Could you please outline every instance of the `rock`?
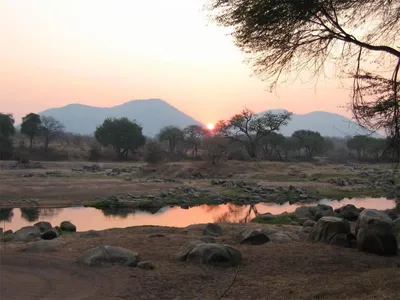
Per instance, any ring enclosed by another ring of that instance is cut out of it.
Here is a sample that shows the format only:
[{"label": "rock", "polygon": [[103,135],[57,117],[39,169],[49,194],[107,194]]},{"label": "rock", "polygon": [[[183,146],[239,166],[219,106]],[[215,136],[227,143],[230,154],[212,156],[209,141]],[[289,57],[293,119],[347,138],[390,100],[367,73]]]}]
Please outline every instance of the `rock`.
[{"label": "rock", "polygon": [[215,237],[211,236],[204,236],[200,237],[200,240],[205,243],[216,243],[216,241]]},{"label": "rock", "polygon": [[147,237],[151,238],[164,237],[165,237],[165,235],[160,233],[153,233],[154,234],[151,234]]},{"label": "rock", "polygon": [[63,221],[60,225],[60,227],[61,231],[74,232],[76,232],[76,226],[70,222],[68,221]]},{"label": "rock", "polygon": [[306,233],[310,233],[312,231],[312,227],[304,227],[302,230],[302,232]]},{"label": "rock", "polygon": [[13,240],[13,232],[12,230],[8,230],[3,233],[2,233],[0,237],[1,237],[0,240],[3,242],[8,242]]},{"label": "rock", "polygon": [[242,254],[236,249],[228,245],[223,244],[211,243],[203,243],[198,241],[194,241],[185,246],[181,248],[176,258],[179,261],[186,261],[196,263],[211,265],[228,265],[235,266],[241,263],[242,258]]},{"label": "rock", "polygon": [[141,261],[143,262],[138,262],[137,267],[141,269],[147,270],[151,270],[155,269],[155,268],[154,264],[150,261]]},{"label": "rock", "polygon": [[312,220],[308,220],[304,222],[303,225],[304,229],[306,227],[315,227],[313,226],[317,223],[316,222]]},{"label": "rock", "polygon": [[349,221],[355,221],[359,218],[358,217],[362,210],[357,208],[353,205],[352,204],[348,204],[335,210],[339,215],[339,217],[345,219]]},{"label": "rock", "polygon": [[48,230],[53,228],[52,227],[52,226],[50,222],[43,221],[39,222],[38,222],[33,225],[39,229],[41,233],[43,233]]},{"label": "rock", "polygon": [[15,232],[13,235],[13,241],[17,241],[26,242],[32,241],[36,239],[40,238],[41,234],[40,230],[35,226],[25,226],[27,227],[23,227]]},{"label": "rock", "polygon": [[357,247],[359,251],[370,252],[379,255],[396,255],[398,250],[396,233],[391,218],[386,213],[373,209],[366,209],[361,212],[357,221],[355,231],[357,238]]},{"label": "rock", "polygon": [[318,242],[322,242],[328,244],[334,244],[342,238],[340,237],[335,238],[335,235],[342,234],[346,235],[350,233],[350,226],[347,220],[339,219],[341,218],[326,216],[328,217],[322,217],[315,225],[310,233],[309,237],[311,241]]},{"label": "rock", "polygon": [[333,217],[337,217],[337,213],[332,210],[319,210],[315,213],[314,220],[317,221],[323,217],[328,216]]},{"label": "rock", "polygon": [[388,209],[383,212],[385,213],[393,220],[397,218],[396,210],[394,209]]},{"label": "rock", "polygon": [[216,236],[214,237],[222,236],[223,234],[223,232],[221,226],[217,224],[213,223],[208,223],[205,227],[203,231],[203,236]]},{"label": "rock", "polygon": [[261,245],[266,243],[270,241],[270,238],[261,230],[263,229],[248,229],[241,232],[239,238],[239,243],[242,244],[257,245]]},{"label": "rock", "polygon": [[57,251],[55,247],[51,241],[47,241],[41,240],[43,241],[39,241],[31,243],[30,243],[22,250],[23,252],[34,253],[38,253],[55,252]]},{"label": "rock", "polygon": [[284,243],[289,242],[296,241],[300,239],[296,234],[289,232],[285,232],[281,231],[283,232],[277,232],[269,234],[267,236],[270,240],[271,242],[278,243]]},{"label": "rock", "polygon": [[98,231],[92,230],[88,230],[90,231],[82,232],[80,235],[80,237],[85,238],[89,238],[100,237],[100,233]]},{"label": "rock", "polygon": [[395,226],[400,225],[400,217],[397,218],[393,220],[393,225]]},{"label": "rock", "polygon": [[107,245],[86,250],[77,260],[78,263],[84,264],[90,266],[99,266],[105,263],[119,264],[124,266],[135,267],[140,260],[138,253],[121,247],[116,247]]},{"label": "rock", "polygon": [[3,234],[3,228],[0,228],[0,234]]},{"label": "rock", "polygon": [[52,228],[47,230],[42,234],[41,238],[44,240],[51,240],[56,238],[60,235],[59,234],[55,229]]}]

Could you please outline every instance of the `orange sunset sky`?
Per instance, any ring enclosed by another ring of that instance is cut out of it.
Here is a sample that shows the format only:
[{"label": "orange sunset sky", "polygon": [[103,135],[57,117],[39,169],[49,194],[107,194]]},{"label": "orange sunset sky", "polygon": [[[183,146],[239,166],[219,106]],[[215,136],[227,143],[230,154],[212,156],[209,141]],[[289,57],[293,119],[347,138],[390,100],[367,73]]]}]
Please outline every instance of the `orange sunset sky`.
[{"label": "orange sunset sky", "polygon": [[346,109],[339,107],[347,105],[349,93],[334,76],[333,72],[329,72],[330,80],[320,80],[316,89],[313,83],[303,84],[299,81],[290,85],[282,85],[276,92],[270,93],[266,82],[253,75],[251,67],[244,62],[245,57],[235,46],[226,29],[218,27],[209,20],[203,8],[206,0],[117,0],[71,0],[67,1],[43,0],[0,0],[0,111],[14,114],[17,123],[25,113],[38,112],[51,107],[60,107],[73,102],[96,106],[111,106],[135,99],[161,98],[204,123],[212,123],[227,118],[245,106],[255,111],[277,108],[285,108],[296,113],[305,113],[315,110],[324,110],[349,115]]}]

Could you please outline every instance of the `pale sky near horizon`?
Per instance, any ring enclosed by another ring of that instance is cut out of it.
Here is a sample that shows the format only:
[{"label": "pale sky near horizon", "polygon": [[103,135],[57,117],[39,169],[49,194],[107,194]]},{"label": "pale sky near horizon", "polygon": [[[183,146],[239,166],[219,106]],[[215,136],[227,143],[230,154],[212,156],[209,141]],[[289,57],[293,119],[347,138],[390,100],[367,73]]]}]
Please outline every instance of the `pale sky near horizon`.
[{"label": "pale sky near horizon", "polygon": [[67,1],[41,0],[1,0],[0,5],[0,112],[12,113],[18,122],[26,113],[43,111],[48,108],[64,106],[71,103],[108,107],[136,99],[160,98],[202,122],[211,123],[228,118],[245,107],[257,112],[277,108],[284,108],[296,113],[305,113],[317,110],[323,110],[349,115],[345,108],[349,100],[349,91],[342,88],[342,84],[337,79],[321,80],[318,85],[297,83],[290,85],[282,85],[276,92],[270,93],[268,88],[269,84],[254,76],[251,67],[244,62],[245,57],[235,46],[227,30],[212,24],[203,8],[205,0],[148,0],[144,1],[128,0],[71,0]]}]

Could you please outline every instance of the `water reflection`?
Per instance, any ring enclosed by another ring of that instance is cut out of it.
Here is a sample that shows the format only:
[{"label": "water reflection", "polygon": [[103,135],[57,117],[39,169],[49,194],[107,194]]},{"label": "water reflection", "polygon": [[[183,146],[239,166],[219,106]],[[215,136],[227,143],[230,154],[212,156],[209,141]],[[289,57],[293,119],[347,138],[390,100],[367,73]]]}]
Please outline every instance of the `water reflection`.
[{"label": "water reflection", "polygon": [[4,221],[11,222],[12,218],[14,214],[13,213],[13,208],[0,208],[0,221]]},{"label": "water reflection", "polygon": [[[99,230],[118,227],[120,228],[132,226],[151,225],[185,227],[191,224],[213,222],[248,222],[257,215],[265,213],[278,214],[285,212],[293,212],[299,205],[286,203],[282,205],[267,203],[260,203],[255,205],[239,206],[228,204],[213,206],[204,205],[185,209],[178,207],[165,207],[157,211],[153,211],[149,212],[137,210],[100,210],[93,208],[75,207],[56,209],[22,208],[20,216],[17,214],[13,216],[11,208],[4,208],[0,209],[0,217],[6,221],[6,229],[16,230],[24,226],[27,226],[38,221],[47,221],[52,222],[53,226],[58,225],[63,221],[68,220],[75,224],[79,231],[83,231],[92,229]],[[389,200],[382,198],[355,198],[338,201],[321,200],[319,203],[330,205],[335,209],[347,204],[353,204],[357,207],[384,209],[393,208],[397,205],[394,200]]]},{"label": "water reflection", "polygon": [[34,222],[38,220],[40,215],[40,211],[41,209],[35,207],[31,207],[29,208],[20,208],[21,213],[21,217],[30,222]]}]

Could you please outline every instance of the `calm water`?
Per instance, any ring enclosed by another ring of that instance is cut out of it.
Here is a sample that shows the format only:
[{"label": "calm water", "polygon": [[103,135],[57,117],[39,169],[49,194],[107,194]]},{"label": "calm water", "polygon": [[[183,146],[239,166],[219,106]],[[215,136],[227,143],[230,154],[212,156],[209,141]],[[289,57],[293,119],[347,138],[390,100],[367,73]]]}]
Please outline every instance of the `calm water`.
[{"label": "calm water", "polygon": [[[238,206],[232,204],[228,204],[213,206],[204,205],[185,209],[178,207],[165,207],[153,214],[145,211],[123,210],[115,212],[104,211],[93,208],[76,207],[64,208],[20,208],[8,209],[2,208],[0,212],[1,228],[16,230],[24,226],[30,225],[39,221],[47,221],[51,222],[53,226],[58,225],[65,220],[69,220],[77,226],[78,231],[84,231],[92,229],[99,230],[118,227],[120,228],[141,225],[157,225],[166,226],[185,227],[191,224],[213,222],[245,222],[251,220],[257,214],[267,213],[278,214],[285,212],[293,212],[300,204],[295,204],[291,205],[288,203],[282,205],[274,204],[261,203],[256,205]],[[395,208],[395,201],[382,198],[353,198],[351,199],[344,199],[340,201],[322,200],[317,203],[327,204],[333,207],[334,209],[347,204],[353,204],[357,207],[384,209]]]}]

